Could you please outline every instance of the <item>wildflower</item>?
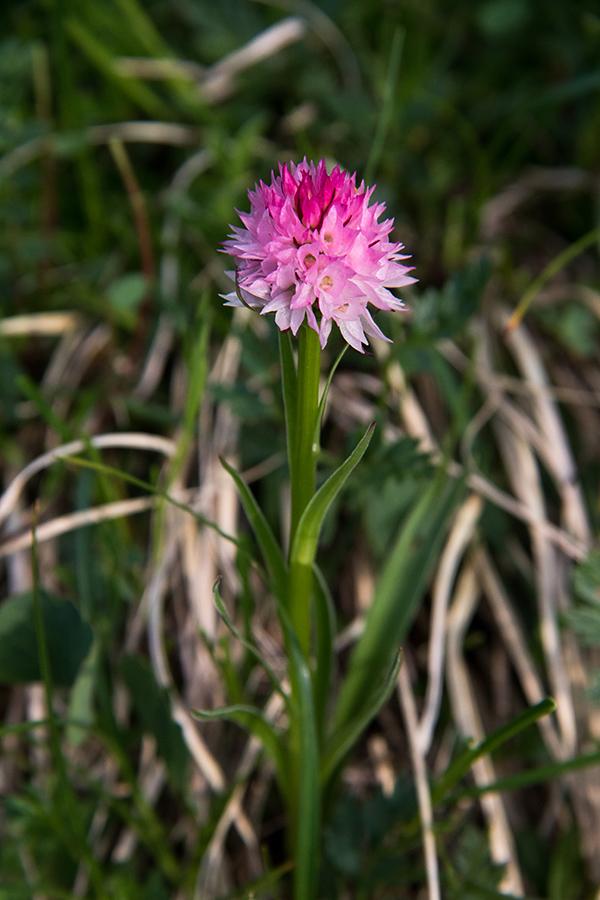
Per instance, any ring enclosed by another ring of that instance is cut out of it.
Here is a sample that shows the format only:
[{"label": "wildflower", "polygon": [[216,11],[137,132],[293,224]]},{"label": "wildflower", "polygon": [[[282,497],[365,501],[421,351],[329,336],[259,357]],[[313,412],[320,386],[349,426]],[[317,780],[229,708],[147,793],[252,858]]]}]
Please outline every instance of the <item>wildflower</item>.
[{"label": "wildflower", "polygon": [[369,204],[374,188],[356,187],[355,176],[336,168],[328,175],[323,159],[316,165],[305,160],[299,164],[279,165],[279,175],[273,175],[270,186],[260,182],[249,194],[251,213],[239,213],[244,228],[236,228],[224,244],[225,251],[236,259],[236,272],[228,272],[237,289],[224,297],[229,306],[248,305],[264,314],[274,312],[276,323],[281,330],[291,329],[295,336],[304,320],[319,334],[320,344],[324,348],[335,321],[347,343],[363,353],[368,335],[388,340],[373,320],[368,304],[383,310],[397,310],[407,308],[389,289],[403,287],[416,280],[407,273],[411,270],[397,261],[408,258],[400,254],[403,245],[388,241],[394,219],[378,220],[386,208],[384,203]]}]

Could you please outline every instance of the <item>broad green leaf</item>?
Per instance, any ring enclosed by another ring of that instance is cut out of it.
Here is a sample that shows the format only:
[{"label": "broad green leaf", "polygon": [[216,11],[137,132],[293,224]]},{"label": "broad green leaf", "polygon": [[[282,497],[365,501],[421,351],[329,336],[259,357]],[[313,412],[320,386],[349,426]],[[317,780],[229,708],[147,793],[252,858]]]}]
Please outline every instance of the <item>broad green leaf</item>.
[{"label": "broad green leaf", "polygon": [[343,486],[347,478],[363,456],[369,444],[376,424],[372,423],[359,443],[350,456],[345,461],[326,481],[312,498],[301,517],[298,526],[290,559],[299,565],[312,566],[315,558],[319,535],[323,520],[331,504]]},{"label": "broad green leaf", "polygon": [[243,506],[264,558],[272,584],[272,588],[277,597],[284,598],[287,587],[287,573],[282,553],[268,522],[252,493],[241,477],[225,460],[221,458],[221,464],[234,480]]},{"label": "broad green leaf", "polygon": [[402,653],[397,653],[381,683],[375,687],[359,714],[336,729],[330,736],[324,748],[321,769],[321,781],[324,788],[348,752],[364,732],[370,721],[374,718],[390,696],[395,684],[402,661]]},{"label": "broad green leaf", "polygon": [[[78,610],[70,601],[57,598],[44,591],[39,592],[52,683],[56,685],[71,686],[75,680],[79,669],[92,644],[92,629],[82,619]],[[9,684],[29,683],[41,680],[42,676],[40,665],[35,622],[33,593],[29,591],[6,599],[0,607],[0,683]]]},{"label": "broad green leaf", "polygon": [[335,721],[338,728],[363,714],[374,683],[378,683],[398,647],[402,644],[418,610],[440,550],[451,516],[463,494],[463,482],[449,481],[441,472],[410,514],[398,537],[384,568],[369,611],[365,627],[351,658],[348,671],[341,690]]},{"label": "broad green leaf", "polygon": [[224,706],[214,710],[194,710],[192,715],[201,720],[227,720],[235,723],[260,740],[267,755],[273,763],[280,788],[285,797],[289,797],[289,764],[282,738],[265,718],[259,709],[245,705]]}]

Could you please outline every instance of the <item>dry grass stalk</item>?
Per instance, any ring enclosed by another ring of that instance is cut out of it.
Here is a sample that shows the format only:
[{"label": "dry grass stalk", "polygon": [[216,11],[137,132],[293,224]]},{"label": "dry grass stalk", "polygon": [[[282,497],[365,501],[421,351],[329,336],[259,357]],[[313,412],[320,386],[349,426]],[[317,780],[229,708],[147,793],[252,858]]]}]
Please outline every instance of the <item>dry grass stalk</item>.
[{"label": "dry grass stalk", "polygon": [[429,900],[441,900],[438,860],[433,829],[433,813],[428,780],[424,745],[418,734],[418,720],[416,704],[410,681],[406,658],[401,667],[398,678],[398,695],[403,716],[410,752],[412,768],[415,780],[423,843]]},{"label": "dry grass stalk", "polygon": [[[479,599],[480,590],[474,568],[469,564],[463,570],[458,580],[447,619],[447,676],[449,693],[455,721],[462,735],[473,739],[475,743],[481,742],[485,736],[462,648],[467,630]],[[522,897],[524,890],[513,837],[502,797],[498,794],[486,793],[481,797],[481,805],[488,824],[491,858],[496,863],[506,865],[506,872],[500,884],[500,890]],[[475,782],[479,786],[490,784],[496,780],[495,769],[490,757],[482,757],[475,762],[472,769]]]},{"label": "dry grass stalk", "polygon": [[445,636],[447,612],[454,581],[465,551],[472,539],[483,505],[479,496],[471,494],[464,502],[458,511],[451,531],[440,559],[433,586],[433,598],[429,637],[428,658],[428,678],[424,709],[418,724],[416,741],[422,753],[426,754],[430,748],[439,714],[443,688]]}]

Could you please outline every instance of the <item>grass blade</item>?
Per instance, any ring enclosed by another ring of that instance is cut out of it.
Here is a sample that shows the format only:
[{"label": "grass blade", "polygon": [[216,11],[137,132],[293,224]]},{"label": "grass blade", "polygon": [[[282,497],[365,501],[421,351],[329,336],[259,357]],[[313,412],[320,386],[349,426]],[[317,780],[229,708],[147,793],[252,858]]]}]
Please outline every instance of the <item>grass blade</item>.
[{"label": "grass blade", "polygon": [[531,770],[520,772],[480,787],[466,788],[462,791],[451,796],[449,800],[456,801],[464,797],[475,798],[489,792],[500,793],[511,790],[518,790],[538,784],[542,784],[551,779],[563,776],[572,772],[593,766],[600,766],[600,751],[590,754],[582,754],[570,760],[543,765]]},{"label": "grass blade", "polygon": [[254,644],[247,640],[237,629],[229,616],[218,589],[218,580],[213,587],[213,598],[219,614],[230,632],[258,662],[264,669],[275,689],[287,702],[288,698],[283,689],[279,680],[270,666]]},{"label": "grass blade", "polygon": [[234,480],[243,506],[264,558],[272,584],[272,588],[277,597],[284,598],[287,586],[287,574],[283,556],[268,521],[259,506],[250,490],[241,477],[225,460],[221,458],[221,464]]},{"label": "grass blade", "polygon": [[333,638],[335,631],[335,612],[332,598],[327,584],[321,571],[315,565],[313,569],[314,575],[314,595],[316,631],[317,635],[316,666],[313,678],[314,702],[318,733],[323,734],[334,654],[333,653]]},{"label": "grass blade", "polygon": [[330,369],[328,377],[319,402],[317,421],[314,438],[314,443],[320,447],[320,437],[322,421],[328,394],[333,377],[341,361],[347,350],[349,345],[347,343],[340,352]]},{"label": "grass blade", "polygon": [[200,720],[228,720],[235,723],[260,740],[266,753],[274,765],[279,785],[284,797],[289,795],[289,775],[290,769],[288,757],[281,737],[264,717],[259,709],[244,705],[224,706],[214,710],[193,710],[194,717]]},{"label": "grass blade", "polygon": [[553,712],[556,707],[555,701],[551,698],[547,698],[514,718],[508,723],[495,731],[475,747],[464,750],[456,760],[452,762],[436,786],[432,790],[432,802],[439,802],[449,790],[453,788],[470,769],[474,762],[481,757],[489,754],[542,717]]},{"label": "grass blade", "polygon": [[394,687],[402,661],[402,654],[398,652],[382,681],[375,689],[365,703],[359,714],[336,729],[330,737],[324,750],[321,766],[321,781],[324,789],[348,752],[364,732],[368,724],[376,715],[388,699]]},{"label": "grass blade", "polygon": [[365,629],[351,658],[348,672],[341,691],[336,716],[336,726],[342,727],[355,718],[362,715],[372,690],[372,684],[379,681],[397,648],[403,642],[421,602],[430,574],[439,552],[450,517],[463,493],[462,482],[449,482],[444,474],[440,474],[413,510],[400,533],[383,572],[367,617]]}]

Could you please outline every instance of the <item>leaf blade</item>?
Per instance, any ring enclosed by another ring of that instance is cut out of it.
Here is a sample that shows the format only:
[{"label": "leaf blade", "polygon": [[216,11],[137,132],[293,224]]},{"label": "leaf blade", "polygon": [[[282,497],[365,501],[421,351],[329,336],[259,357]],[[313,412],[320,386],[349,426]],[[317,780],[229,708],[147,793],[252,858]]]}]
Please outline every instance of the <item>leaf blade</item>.
[{"label": "leaf blade", "polygon": [[331,504],[347,479],[364,454],[370,442],[376,424],[372,422],[365,434],[350,455],[326,481],[312,498],[299,521],[290,559],[300,565],[312,566],[316,554],[316,550],[322,522]]},{"label": "leaf blade", "polygon": [[[462,481],[450,482],[442,471],[412,511],[400,532],[383,571],[367,616],[365,628],[354,650],[339,698],[335,718],[336,726],[340,726],[357,715],[369,694],[373,681],[378,681],[381,673],[387,666],[395,649],[402,644],[423,596],[431,570],[436,559],[451,515],[464,491]],[[403,592],[399,602],[398,585],[402,585]]]},{"label": "leaf blade", "polygon": [[281,598],[285,596],[287,581],[287,572],[282,553],[270,526],[263,512],[246,484],[239,474],[221,457],[221,463],[223,467],[233,478],[239,493],[241,501],[264,558],[271,581],[274,593]]},{"label": "leaf blade", "polygon": [[260,710],[252,706],[239,704],[221,707],[214,710],[193,710],[192,715],[199,720],[204,721],[214,720],[218,721],[225,720],[232,721],[260,740],[266,753],[273,763],[280,788],[285,797],[289,797],[289,764],[282,740],[273,727],[265,718]]}]

